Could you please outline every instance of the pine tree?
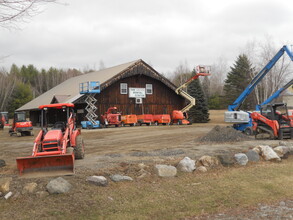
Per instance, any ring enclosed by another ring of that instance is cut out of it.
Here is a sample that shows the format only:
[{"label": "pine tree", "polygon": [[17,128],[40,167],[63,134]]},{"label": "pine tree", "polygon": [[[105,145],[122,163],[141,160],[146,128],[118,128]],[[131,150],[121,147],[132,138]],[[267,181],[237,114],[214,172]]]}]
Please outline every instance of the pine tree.
[{"label": "pine tree", "polygon": [[[251,80],[252,71],[253,71],[252,65],[249,60],[247,56],[244,54],[240,55],[239,55],[235,63],[231,69],[227,76],[227,78],[225,81],[224,90],[225,94],[224,99],[226,104],[228,105],[232,104],[245,89]],[[242,104],[242,109],[250,110],[250,109],[254,108],[255,104],[255,100],[253,95],[249,95],[251,96],[248,96],[246,101]]]},{"label": "pine tree", "polygon": [[[199,79],[197,79],[192,82],[192,84],[191,82],[187,89],[188,94],[195,98],[196,100],[196,105],[191,108],[188,113],[189,118],[188,118],[190,122],[195,123],[205,123],[209,121],[209,111],[207,101],[205,96],[201,85]],[[195,74],[195,70],[193,70],[192,75],[193,77]]]}]

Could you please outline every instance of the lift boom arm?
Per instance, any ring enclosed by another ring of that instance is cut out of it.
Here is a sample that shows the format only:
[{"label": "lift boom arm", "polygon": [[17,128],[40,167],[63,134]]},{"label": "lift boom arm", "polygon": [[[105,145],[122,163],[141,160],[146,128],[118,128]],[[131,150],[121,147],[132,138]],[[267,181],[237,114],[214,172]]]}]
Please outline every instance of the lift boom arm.
[{"label": "lift boom arm", "polygon": [[192,107],[196,104],[196,102],[195,98],[191,96],[186,92],[183,89],[187,87],[191,82],[195,80],[200,76],[206,76],[211,75],[208,73],[197,73],[196,75],[191,78],[186,82],[180,86],[175,90],[176,93],[182,96],[191,102],[181,110],[182,113],[186,112]]},{"label": "lift boom arm", "polygon": [[256,111],[260,111],[261,107],[262,106],[270,103],[275,99],[279,97],[279,95],[293,84],[293,79],[284,86],[278,90],[266,100],[262,103],[256,106]]},{"label": "lift boom arm", "polygon": [[256,86],[271,69],[282,56],[285,53],[285,51],[293,62],[293,56],[292,52],[289,48],[288,46],[284,45],[277,53],[267,64],[252,80],[248,86],[246,88],[234,102],[233,104],[228,106],[228,110],[231,111],[238,111],[240,108],[242,104],[248,95],[253,91]]}]

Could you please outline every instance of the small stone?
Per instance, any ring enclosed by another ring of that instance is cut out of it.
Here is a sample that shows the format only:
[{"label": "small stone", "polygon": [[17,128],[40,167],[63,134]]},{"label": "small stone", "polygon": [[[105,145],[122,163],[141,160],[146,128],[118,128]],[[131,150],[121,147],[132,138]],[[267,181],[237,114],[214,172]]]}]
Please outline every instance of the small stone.
[{"label": "small stone", "polygon": [[155,165],[155,171],[158,176],[163,177],[172,177],[176,176],[177,172],[177,171],[176,167],[169,165],[164,165],[158,164],[160,165]]},{"label": "small stone", "polygon": [[37,185],[37,183],[33,182],[31,183],[29,183],[25,184],[25,185],[22,191],[22,194],[28,194],[26,193],[31,194],[32,194],[36,191]]},{"label": "small stone", "polygon": [[108,180],[103,176],[89,176],[91,177],[87,177],[86,181],[87,181],[98,186],[107,186],[108,184]]},{"label": "small stone", "polygon": [[196,169],[195,164],[195,160],[190,159],[189,157],[185,157],[185,158],[181,160],[177,166],[177,169],[181,171],[182,172],[192,172]]},{"label": "small stone", "polygon": [[283,201],[282,201],[278,204],[281,206],[285,206],[287,204]]},{"label": "small stone", "polygon": [[69,192],[69,191],[72,187],[72,185],[67,181],[61,177],[59,177],[57,178],[52,180],[48,183],[46,187],[49,193],[52,194],[59,194]]},{"label": "small stone", "polygon": [[200,167],[197,167],[196,171],[202,172],[204,172],[202,173],[207,172],[207,168],[203,166],[198,166]]},{"label": "small stone", "polygon": [[254,150],[248,150],[250,151],[246,152],[246,155],[248,159],[248,161],[257,162],[260,160],[259,153]]},{"label": "small stone", "polygon": [[132,181],[134,180],[130,177],[128,176],[118,175],[120,174],[116,174],[111,176],[110,175],[110,179],[114,182],[128,181]]},{"label": "small stone", "polygon": [[139,163],[138,166],[140,169],[143,169],[147,167],[144,163]]},{"label": "small stone", "polygon": [[6,164],[5,160],[1,159],[0,160],[0,168],[6,166]]},{"label": "small stone", "polygon": [[37,193],[36,191],[36,196],[39,198],[43,198],[49,196],[49,193],[46,191],[38,191]]},{"label": "small stone", "polygon": [[11,184],[12,178],[10,177],[3,177],[5,178],[0,178],[0,192],[5,193],[9,192],[10,186],[10,182]]},{"label": "small stone", "polygon": [[239,153],[234,155],[236,162],[240,165],[244,166],[246,165],[248,161],[248,156],[247,158],[246,154],[243,153]]},{"label": "small stone", "polygon": [[4,197],[6,200],[10,198],[13,194],[12,192],[8,192]]}]

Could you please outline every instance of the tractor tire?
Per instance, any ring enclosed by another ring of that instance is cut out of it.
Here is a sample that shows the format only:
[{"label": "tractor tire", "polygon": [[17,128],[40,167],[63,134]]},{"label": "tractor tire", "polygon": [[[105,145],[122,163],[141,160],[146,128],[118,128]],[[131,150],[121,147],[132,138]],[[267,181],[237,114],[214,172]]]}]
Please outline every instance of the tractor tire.
[{"label": "tractor tire", "polygon": [[83,159],[85,155],[84,144],[82,137],[79,134],[76,138],[76,146],[74,148],[74,152],[73,150],[75,157],[75,159]]},{"label": "tractor tire", "polygon": [[248,128],[245,128],[244,132],[243,130],[244,134],[246,134],[248,136],[249,136],[253,135],[253,131],[251,127],[246,127]]}]

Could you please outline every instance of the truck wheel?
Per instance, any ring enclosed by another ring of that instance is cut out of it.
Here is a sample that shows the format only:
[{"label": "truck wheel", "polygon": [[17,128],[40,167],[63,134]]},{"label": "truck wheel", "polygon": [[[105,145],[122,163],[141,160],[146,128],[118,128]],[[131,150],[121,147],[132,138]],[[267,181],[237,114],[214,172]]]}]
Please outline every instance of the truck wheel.
[{"label": "truck wheel", "polygon": [[74,147],[74,151],[75,159],[83,159],[85,154],[84,145],[84,143],[82,138],[79,134],[76,138],[76,146]]}]

